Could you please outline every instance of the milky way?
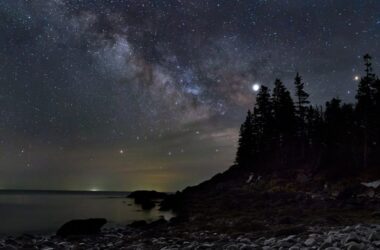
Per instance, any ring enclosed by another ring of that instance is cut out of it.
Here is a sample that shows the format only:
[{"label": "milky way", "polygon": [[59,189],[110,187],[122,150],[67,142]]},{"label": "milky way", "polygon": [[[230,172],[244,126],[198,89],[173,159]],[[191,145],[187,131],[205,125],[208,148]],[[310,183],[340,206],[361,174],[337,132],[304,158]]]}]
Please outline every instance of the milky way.
[{"label": "milky way", "polygon": [[345,101],[353,102],[357,83],[354,78],[362,73],[362,55],[369,52],[375,59],[375,70],[379,68],[380,4],[377,0],[362,1],[260,0],[255,1],[229,0],[178,0],[174,1],[122,0],[95,1],[35,0],[6,0],[0,2],[0,188],[131,190],[142,188],[146,189],[175,190],[201,181],[227,168],[233,163],[239,125],[248,109],[254,104],[256,93],[251,86],[256,83],[272,87],[275,78],[281,78],[290,89],[297,70],[302,75],[313,104],[321,104],[333,97],[339,96]]}]

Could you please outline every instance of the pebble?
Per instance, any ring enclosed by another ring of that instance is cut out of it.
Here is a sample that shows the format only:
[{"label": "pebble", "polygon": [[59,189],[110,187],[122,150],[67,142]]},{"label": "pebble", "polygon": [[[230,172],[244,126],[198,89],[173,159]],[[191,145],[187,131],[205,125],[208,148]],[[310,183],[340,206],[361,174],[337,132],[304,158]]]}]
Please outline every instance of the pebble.
[{"label": "pebble", "polygon": [[309,247],[315,245],[315,239],[314,238],[311,238],[307,239],[304,243],[305,245]]}]

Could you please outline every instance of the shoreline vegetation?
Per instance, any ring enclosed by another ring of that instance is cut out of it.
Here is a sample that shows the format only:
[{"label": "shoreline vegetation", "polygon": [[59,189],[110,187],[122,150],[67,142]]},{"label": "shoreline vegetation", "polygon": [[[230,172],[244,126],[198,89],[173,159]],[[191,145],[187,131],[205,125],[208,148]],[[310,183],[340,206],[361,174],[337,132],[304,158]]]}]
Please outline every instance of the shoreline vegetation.
[{"label": "shoreline vegetation", "polygon": [[223,249],[293,249],[326,249],[330,250],[345,249],[380,249],[380,167],[380,129],[380,79],[374,74],[370,55],[365,55],[365,75],[360,79],[356,104],[342,104],[338,97],[326,103],[325,107],[310,107],[301,76],[297,73],[295,80],[296,94],[295,102],[281,81],[277,79],[272,93],[263,85],[257,96],[256,103],[241,126],[239,142],[235,164],[227,170],[198,185],[171,194],[152,191],[136,191],[128,195],[146,211],[159,205],[161,211],[172,210],[177,216],[167,221],[162,218],[154,222],[136,221],[127,226],[107,229],[91,228],[92,237],[88,235],[86,222],[81,221],[82,232],[72,233],[65,231],[65,237],[24,235],[17,238],[5,237],[0,240],[3,249],[35,248],[40,249]]}]

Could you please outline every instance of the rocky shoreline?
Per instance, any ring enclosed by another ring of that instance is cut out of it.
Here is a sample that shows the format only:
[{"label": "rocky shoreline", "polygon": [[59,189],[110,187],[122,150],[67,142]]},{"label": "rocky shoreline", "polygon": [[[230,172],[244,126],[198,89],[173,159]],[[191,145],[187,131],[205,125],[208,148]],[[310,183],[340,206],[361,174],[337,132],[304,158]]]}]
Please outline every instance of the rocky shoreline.
[{"label": "rocky shoreline", "polygon": [[100,234],[89,237],[80,237],[64,239],[56,236],[40,235],[25,235],[18,237],[4,237],[0,239],[0,250],[33,249],[42,249],[46,250],[61,249],[123,249],[127,250],[150,249],[170,250],[179,249],[215,249],[238,250],[261,249],[265,250],[274,249],[289,249],[293,250],[302,249],[322,249],[331,250],[346,249],[350,250],[365,249],[380,249],[380,225],[376,224],[357,224],[357,225],[334,227],[310,227],[306,231],[299,234],[294,234],[279,237],[265,236],[258,237],[252,233],[236,234],[226,234],[207,231],[187,232],[189,231],[177,231],[175,226],[168,226],[164,232],[153,232],[149,230],[140,230],[129,227],[121,228],[104,229]]},{"label": "rocky shoreline", "polygon": [[[100,232],[90,236],[82,236],[71,227],[70,232],[63,237],[52,235],[25,235],[18,237],[0,237],[0,250],[31,249],[132,249],[140,250],[199,249],[222,249],[235,250],[261,249],[265,250],[276,249],[326,249],[331,250],[344,249],[353,250],[380,249],[380,194],[378,188],[364,185],[323,185],[317,182],[302,182],[271,178],[262,178],[258,181],[251,183],[240,173],[236,179],[221,177],[193,188],[168,196],[160,206],[174,209],[177,215],[168,222],[162,219],[153,222],[137,221],[127,226],[108,228],[103,228]],[[155,201],[157,193],[138,192],[135,198],[145,201]],[[87,226],[83,226],[83,230],[88,230]],[[89,223],[84,221],[72,223]]]}]

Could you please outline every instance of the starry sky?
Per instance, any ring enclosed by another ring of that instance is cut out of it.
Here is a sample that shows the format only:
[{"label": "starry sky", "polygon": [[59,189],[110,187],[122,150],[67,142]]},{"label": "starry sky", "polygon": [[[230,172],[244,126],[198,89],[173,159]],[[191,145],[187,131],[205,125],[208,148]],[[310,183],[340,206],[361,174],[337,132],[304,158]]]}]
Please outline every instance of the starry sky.
[{"label": "starry sky", "polygon": [[275,78],[281,78],[292,91],[293,78],[298,70],[302,75],[313,104],[322,104],[329,99],[337,96],[348,102],[354,101],[357,82],[354,77],[362,74],[362,55],[369,52],[375,59],[375,72],[380,66],[380,1],[374,0],[126,0],[1,0],[0,8],[0,188],[84,190],[120,190],[153,189],[164,191],[172,191],[196,184],[227,168],[233,163],[239,126],[248,110],[255,102],[254,84],[272,87]]}]

